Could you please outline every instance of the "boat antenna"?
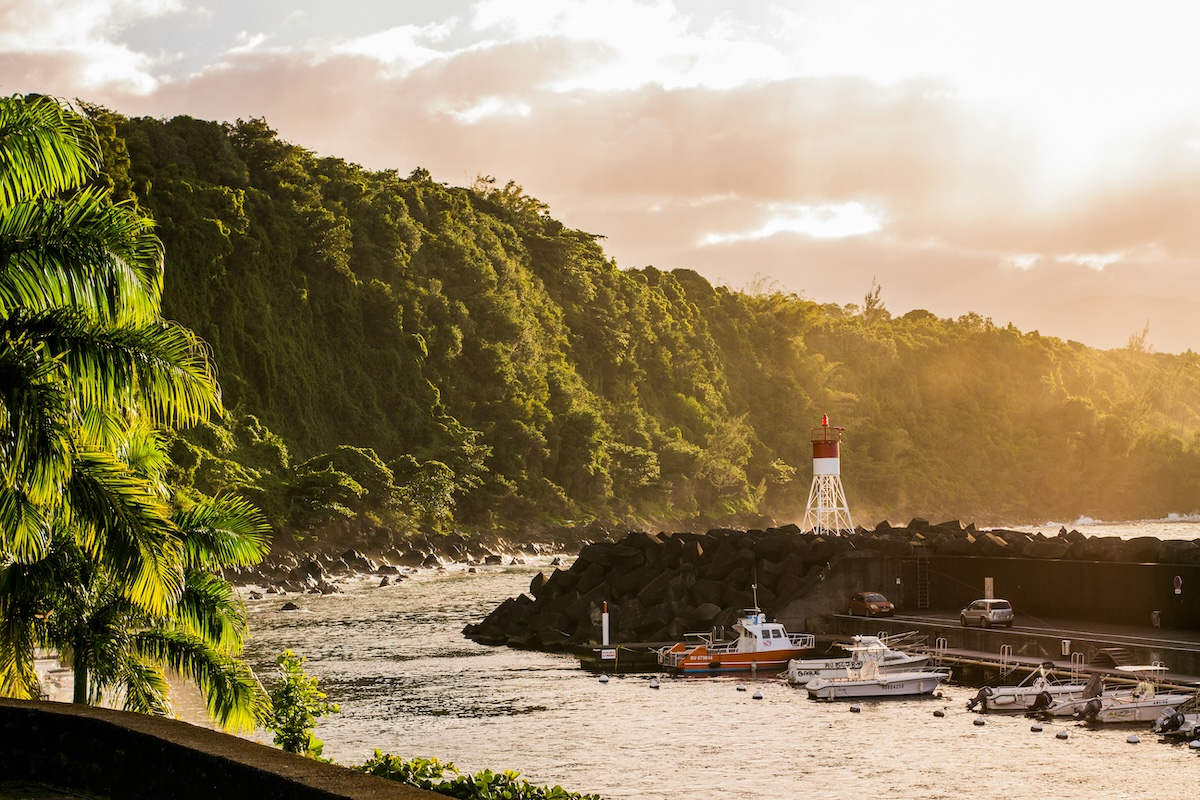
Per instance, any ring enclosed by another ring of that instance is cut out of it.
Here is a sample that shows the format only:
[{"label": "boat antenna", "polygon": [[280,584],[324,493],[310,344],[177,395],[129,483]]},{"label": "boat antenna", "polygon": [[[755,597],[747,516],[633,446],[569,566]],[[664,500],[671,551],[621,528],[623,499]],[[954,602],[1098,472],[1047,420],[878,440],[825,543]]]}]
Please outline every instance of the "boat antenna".
[{"label": "boat antenna", "polygon": [[761,609],[759,607],[757,597],[757,568],[756,563],[752,563],[752,571],[753,575],[752,589],[754,608],[755,613],[761,613]]}]

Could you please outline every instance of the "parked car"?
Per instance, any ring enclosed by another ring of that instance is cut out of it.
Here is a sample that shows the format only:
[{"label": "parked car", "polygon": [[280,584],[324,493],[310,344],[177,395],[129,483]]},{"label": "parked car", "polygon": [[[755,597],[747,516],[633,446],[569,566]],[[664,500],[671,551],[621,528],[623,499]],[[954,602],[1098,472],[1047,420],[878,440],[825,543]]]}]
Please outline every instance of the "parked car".
[{"label": "parked car", "polygon": [[871,617],[880,616],[893,616],[895,605],[879,592],[857,592],[850,597],[848,605],[848,614]]},{"label": "parked car", "polygon": [[1015,617],[1015,613],[1009,601],[1002,599],[977,599],[960,611],[960,621],[962,626],[977,625],[985,628],[995,625],[1003,625],[1007,627],[1012,627]]}]

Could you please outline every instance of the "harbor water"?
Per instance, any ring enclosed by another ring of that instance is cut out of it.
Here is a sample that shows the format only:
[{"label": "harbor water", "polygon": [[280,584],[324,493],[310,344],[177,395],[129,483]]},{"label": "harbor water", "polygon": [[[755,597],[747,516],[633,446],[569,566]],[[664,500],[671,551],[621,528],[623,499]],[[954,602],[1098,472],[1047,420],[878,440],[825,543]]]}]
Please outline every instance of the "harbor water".
[{"label": "harbor water", "polygon": [[[651,675],[623,674],[603,683],[569,656],[478,645],[462,636],[463,625],[483,618],[504,599],[525,592],[537,571],[552,571],[546,560],[526,564],[420,572],[394,585],[380,586],[378,578],[347,582],[341,595],[267,596],[246,601],[253,635],[245,655],[268,685],[274,677],[276,656],[287,647],[306,658],[304,667],[342,711],[320,720],[317,731],[326,756],[347,767],[363,763],[376,749],[402,757],[436,757],[466,771],[514,769],[532,783],[619,798],[646,800],[698,796],[757,798],[886,796],[890,798],[1191,798],[1200,779],[1200,753],[1183,744],[1162,744],[1144,726],[1085,727],[1068,720],[1046,723],[1040,733],[1022,716],[989,715],[981,726],[965,708],[976,687],[947,684],[939,697],[849,703],[820,703],[775,675],[682,678],[659,676],[660,688],[650,688]],[[1200,539],[1200,521],[1173,520],[1120,526],[1068,524],[1090,535]],[[281,611],[287,600],[300,610]]]}]

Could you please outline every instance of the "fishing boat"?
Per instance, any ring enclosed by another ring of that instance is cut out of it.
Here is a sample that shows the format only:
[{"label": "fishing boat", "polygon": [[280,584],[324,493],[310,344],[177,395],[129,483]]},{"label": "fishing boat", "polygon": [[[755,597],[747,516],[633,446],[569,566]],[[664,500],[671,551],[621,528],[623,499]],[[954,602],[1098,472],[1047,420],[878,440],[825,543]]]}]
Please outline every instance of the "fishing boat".
[{"label": "fishing boat", "polygon": [[657,661],[661,667],[680,673],[716,673],[767,670],[779,670],[792,659],[812,651],[815,646],[815,637],[810,634],[789,633],[781,623],[768,621],[763,613],[757,607],[745,610],[745,614],[733,627],[738,636],[731,640],[715,640],[712,634],[686,634],[686,640],[657,650]]},{"label": "fishing boat", "polygon": [[[968,711],[979,709],[980,713],[988,713],[994,711],[1035,712],[1048,707],[1058,700],[1086,698],[1099,694],[1100,686],[1093,686],[1093,692],[1088,693],[1089,683],[1080,677],[1061,679],[1055,676],[1053,662],[1043,662],[1019,683],[1012,686],[983,686],[966,705]],[[1094,676],[1093,680],[1098,681],[1100,677]]]},{"label": "fishing boat", "polygon": [[848,655],[840,657],[813,659],[791,659],[783,675],[790,685],[805,685],[814,678],[837,678],[847,675],[847,671],[861,668],[864,663],[861,656],[855,654],[856,647],[860,653],[864,647],[882,648],[883,652],[878,663],[880,673],[918,669],[925,666],[930,658],[930,654],[906,649],[913,644],[912,638],[915,631],[883,637],[867,635],[854,635],[850,644],[840,643],[836,645],[846,650]]},{"label": "fishing boat", "polygon": [[1063,699],[1055,702],[1044,711],[1051,716],[1070,716],[1083,721],[1105,723],[1155,722],[1168,708],[1175,708],[1191,700],[1196,696],[1195,692],[1160,689],[1159,684],[1167,668],[1161,664],[1147,665],[1117,666],[1118,671],[1136,676],[1138,682],[1131,688],[1104,690],[1094,696]]},{"label": "fishing boat", "polygon": [[844,675],[830,678],[818,677],[811,679],[804,685],[810,699],[828,700],[896,697],[930,695],[950,676],[949,671],[915,669],[891,671],[880,671],[880,664],[888,648],[878,642],[850,645],[848,649],[854,659],[861,662],[861,666],[847,669]]}]

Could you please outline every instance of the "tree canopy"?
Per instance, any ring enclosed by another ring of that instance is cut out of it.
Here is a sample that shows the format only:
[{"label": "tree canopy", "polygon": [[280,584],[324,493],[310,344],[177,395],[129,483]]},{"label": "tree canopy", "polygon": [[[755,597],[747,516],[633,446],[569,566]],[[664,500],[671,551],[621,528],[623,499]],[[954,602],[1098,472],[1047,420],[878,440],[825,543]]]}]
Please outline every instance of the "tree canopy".
[{"label": "tree canopy", "polygon": [[109,178],[148,210],[167,249],[162,311],[209,341],[222,373],[229,424],[176,442],[180,481],[208,493],[238,487],[295,532],[350,524],[444,528],[512,528],[586,521],[671,527],[800,520],[811,476],[809,430],[826,413],[846,430],[841,472],[856,519],[921,516],[963,517],[989,523],[1094,517],[1131,518],[1195,512],[1200,501],[1200,374],[1196,353],[1154,354],[1135,333],[1127,349],[1104,351],[995,323],[968,311],[954,320],[919,310],[895,317],[886,308],[886,288],[872,282],[861,305],[837,306],[767,287],[741,291],[713,285],[691,270],[623,269],[605,255],[598,236],[566,227],[516,183],[485,177],[464,188],[437,183],[426,169],[373,171],[284,142],[260,119],[221,124],[187,118],[130,118],[93,108],[108,151],[127,153]]}]

